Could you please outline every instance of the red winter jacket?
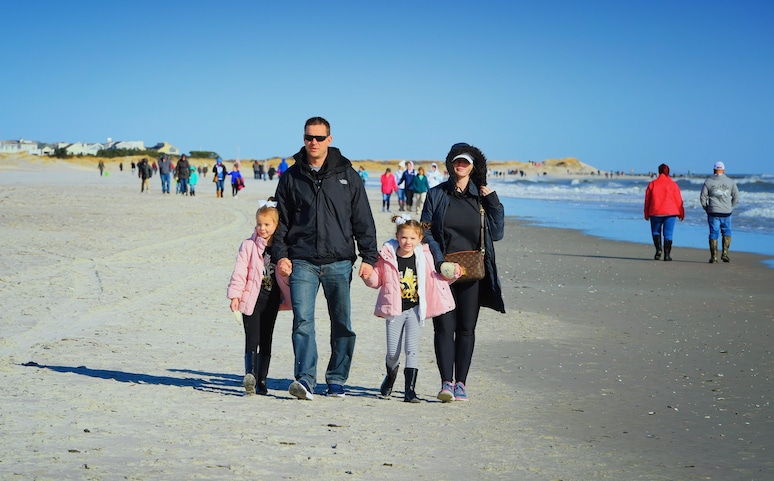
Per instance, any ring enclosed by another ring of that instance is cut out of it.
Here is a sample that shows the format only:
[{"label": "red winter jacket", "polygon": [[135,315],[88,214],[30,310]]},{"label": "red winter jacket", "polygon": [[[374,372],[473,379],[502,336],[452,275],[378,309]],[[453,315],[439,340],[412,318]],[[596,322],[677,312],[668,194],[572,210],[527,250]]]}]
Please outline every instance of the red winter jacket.
[{"label": "red winter jacket", "polygon": [[678,216],[680,220],[684,220],[684,209],[682,196],[678,184],[665,174],[660,174],[657,178],[649,183],[645,193],[644,216],[645,220],[649,220],[650,216]]},{"label": "red winter jacket", "polygon": [[381,192],[384,194],[391,194],[398,191],[398,187],[396,183],[395,176],[391,173],[386,172],[380,177],[381,187]]}]

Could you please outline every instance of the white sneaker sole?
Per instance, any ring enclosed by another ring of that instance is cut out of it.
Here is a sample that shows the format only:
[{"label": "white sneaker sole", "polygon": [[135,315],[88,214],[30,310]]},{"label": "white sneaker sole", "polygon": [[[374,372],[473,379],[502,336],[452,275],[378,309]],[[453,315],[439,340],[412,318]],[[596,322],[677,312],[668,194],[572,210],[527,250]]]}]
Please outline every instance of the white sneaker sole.
[{"label": "white sneaker sole", "polygon": [[448,391],[441,391],[437,396],[437,398],[443,402],[450,402],[455,400],[454,394]]},{"label": "white sneaker sole", "polygon": [[309,401],[313,400],[313,396],[299,381],[293,381],[289,387],[289,393],[293,396],[299,399],[304,400],[309,400]]}]

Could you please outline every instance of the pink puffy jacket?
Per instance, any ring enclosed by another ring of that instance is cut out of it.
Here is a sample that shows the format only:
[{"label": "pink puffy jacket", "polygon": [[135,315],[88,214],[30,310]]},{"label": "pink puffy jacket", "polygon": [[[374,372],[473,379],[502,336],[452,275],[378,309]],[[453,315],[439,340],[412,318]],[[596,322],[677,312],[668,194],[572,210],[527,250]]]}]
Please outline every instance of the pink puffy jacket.
[{"label": "pink puffy jacket", "polygon": [[[426,243],[416,246],[414,252],[416,260],[417,280],[419,295],[420,319],[431,318],[453,310],[456,306],[449,286],[449,282],[436,272],[433,265],[433,258]],[[381,288],[378,295],[374,315],[384,318],[399,315],[402,311],[401,291],[398,271],[396,250],[398,246],[397,240],[393,239],[388,241],[383,245],[372,274],[365,282],[367,286],[374,288]]]},{"label": "pink puffy jacket", "polygon": [[[231,276],[227,291],[227,297],[230,299],[239,298],[239,303],[238,311],[251,316],[260,292],[264,266],[263,253],[266,247],[266,241],[258,236],[254,232],[252,236],[241,243],[237,256],[234,270]],[[274,273],[276,285],[280,288],[281,298],[279,310],[291,310],[289,283],[288,278]]]}]

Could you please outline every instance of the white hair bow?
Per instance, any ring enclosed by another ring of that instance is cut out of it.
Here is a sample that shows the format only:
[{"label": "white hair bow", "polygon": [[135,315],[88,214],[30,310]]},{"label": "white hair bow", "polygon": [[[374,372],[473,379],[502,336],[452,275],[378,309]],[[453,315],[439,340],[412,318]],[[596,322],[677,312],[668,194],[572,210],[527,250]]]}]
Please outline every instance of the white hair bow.
[{"label": "white hair bow", "polygon": [[411,220],[411,218],[409,214],[401,214],[400,216],[395,218],[395,224],[400,225],[405,223],[410,220]]},{"label": "white hair bow", "polygon": [[277,203],[276,201],[272,201],[260,200],[259,203],[259,208],[265,206],[271,208],[276,208],[278,204]]}]

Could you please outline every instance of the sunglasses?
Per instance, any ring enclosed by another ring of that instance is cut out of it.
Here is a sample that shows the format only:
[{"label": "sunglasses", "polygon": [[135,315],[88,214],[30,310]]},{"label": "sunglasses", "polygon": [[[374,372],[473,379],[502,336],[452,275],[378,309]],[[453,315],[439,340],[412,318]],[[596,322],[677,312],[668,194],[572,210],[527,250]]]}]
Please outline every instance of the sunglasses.
[{"label": "sunglasses", "polygon": [[320,135],[318,136],[308,134],[304,134],[304,140],[310,142],[314,140],[318,141],[316,142],[322,142],[324,141],[329,137]]}]

